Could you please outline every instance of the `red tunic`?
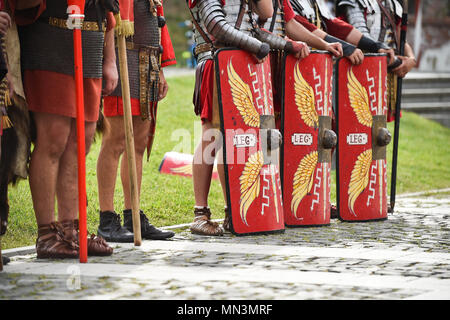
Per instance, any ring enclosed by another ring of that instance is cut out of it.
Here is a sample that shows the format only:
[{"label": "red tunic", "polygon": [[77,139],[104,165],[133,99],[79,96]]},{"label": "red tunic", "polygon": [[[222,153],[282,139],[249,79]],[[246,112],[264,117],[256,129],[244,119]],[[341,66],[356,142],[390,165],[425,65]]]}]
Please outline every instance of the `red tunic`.
[{"label": "red tunic", "polygon": [[[327,30],[328,34],[340,39],[345,40],[350,32],[352,31],[354,27],[346,22],[338,18],[328,19],[323,18],[323,22],[325,23]],[[308,21],[306,18],[300,15],[296,15],[295,20],[302,24],[305,28],[312,32],[319,28],[317,26]]]},{"label": "red tunic", "polygon": [[354,27],[346,22],[341,20],[341,19],[336,18],[330,19],[326,19],[324,18],[323,20],[327,28],[327,33],[338,38],[342,40],[345,40],[350,32],[354,29]]},{"label": "red tunic", "polygon": [[291,5],[289,0],[283,0],[284,18],[286,23],[287,22],[288,22],[296,16],[296,15]]},{"label": "red tunic", "polygon": [[212,121],[213,107],[214,78],[215,74],[214,69],[214,61],[211,59],[204,61],[204,68],[201,77],[202,77],[201,81],[200,96],[200,104],[202,107],[200,117],[203,122],[207,120],[210,122]]},{"label": "red tunic", "polygon": [[[163,51],[161,59],[161,68],[176,64],[176,60],[174,51],[170,36],[168,31],[167,24],[161,29],[161,44],[163,48]],[[104,115],[108,117],[117,116],[123,116],[123,102],[121,97],[113,96],[104,97]],[[133,116],[138,116],[141,114],[140,107],[140,103],[139,99],[131,98],[131,110]],[[164,14],[162,6],[158,8],[158,15],[163,16]]]}]

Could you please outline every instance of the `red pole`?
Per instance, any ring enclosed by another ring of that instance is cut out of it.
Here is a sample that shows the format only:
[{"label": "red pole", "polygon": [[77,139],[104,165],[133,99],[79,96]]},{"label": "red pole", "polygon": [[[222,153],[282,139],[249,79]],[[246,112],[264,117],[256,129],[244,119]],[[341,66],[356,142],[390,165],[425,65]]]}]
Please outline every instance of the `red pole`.
[{"label": "red pole", "polygon": [[80,262],[83,263],[87,262],[87,236],[86,187],[85,149],[85,129],[84,110],[83,79],[82,58],[81,35],[81,29],[74,29],[75,68],[76,95],[77,113],[77,137],[78,145],[77,143],[78,161],[78,186],[79,208],[79,246]]},{"label": "red pole", "polygon": [[[87,203],[86,194],[86,173],[85,150],[85,129],[84,106],[83,72],[82,51],[81,30],[81,26],[84,16],[82,13],[84,10],[84,2],[82,11],[80,7],[70,10],[69,18],[73,22],[74,58],[74,66],[76,93],[76,115],[77,137],[78,167],[78,188],[79,210],[79,257],[80,263],[87,263],[87,216],[86,207]],[[79,10],[79,12],[73,12]]]}]

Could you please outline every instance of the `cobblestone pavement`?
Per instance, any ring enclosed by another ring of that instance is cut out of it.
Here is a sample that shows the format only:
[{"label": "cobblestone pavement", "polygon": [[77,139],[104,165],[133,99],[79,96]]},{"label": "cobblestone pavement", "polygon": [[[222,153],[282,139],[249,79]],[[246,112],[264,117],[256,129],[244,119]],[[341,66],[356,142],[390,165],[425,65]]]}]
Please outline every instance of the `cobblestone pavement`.
[{"label": "cobblestone pavement", "polygon": [[0,299],[228,299],[450,299],[450,195],[423,198],[410,197],[397,199],[396,212],[385,221],[364,223],[344,223],[333,219],[330,226],[314,228],[292,228],[279,235],[237,237],[229,234],[219,237],[206,237],[191,235],[186,227],[177,229],[177,234],[171,241],[144,241],[141,247],[135,247],[131,244],[115,244],[115,254],[110,257],[90,257],[88,264],[79,264],[77,260],[52,261],[48,260],[37,260],[35,254],[11,256],[11,261],[0,275]]}]

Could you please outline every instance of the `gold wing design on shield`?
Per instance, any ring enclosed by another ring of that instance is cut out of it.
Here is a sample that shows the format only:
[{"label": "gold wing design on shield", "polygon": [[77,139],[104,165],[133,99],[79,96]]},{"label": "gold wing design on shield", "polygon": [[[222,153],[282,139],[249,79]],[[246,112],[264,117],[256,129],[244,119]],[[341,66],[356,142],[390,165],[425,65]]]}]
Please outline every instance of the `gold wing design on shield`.
[{"label": "gold wing design on shield", "polygon": [[192,175],[193,173],[192,168],[192,164],[189,164],[174,168],[170,168],[170,171],[174,173],[183,174]]},{"label": "gold wing design on shield", "polygon": [[372,116],[369,105],[369,100],[367,92],[365,88],[361,84],[356,77],[351,69],[347,72],[348,82],[348,89],[350,104],[355,113],[357,117],[358,122],[367,127],[372,127]]},{"label": "gold wing design on shield", "polygon": [[263,164],[264,157],[262,151],[258,151],[250,156],[239,179],[240,181],[240,215],[243,222],[248,225],[246,218],[247,212],[250,206],[255,199],[259,196],[260,190],[260,172],[262,168]]},{"label": "gold wing design on shield", "polygon": [[317,165],[318,159],[318,151],[313,151],[304,157],[300,162],[297,170],[294,176],[293,183],[293,188],[291,204],[291,209],[297,218],[297,210],[299,205],[302,200],[311,190],[314,181],[313,177],[315,169]]},{"label": "gold wing design on shield", "polygon": [[369,182],[369,175],[372,159],[372,149],[368,149],[362,153],[358,156],[351,174],[351,178],[348,191],[349,196],[348,201],[349,208],[352,214],[356,216],[353,209],[356,200],[359,196],[364,190],[367,186]]},{"label": "gold wing design on shield", "polygon": [[315,97],[313,88],[308,84],[301,74],[298,64],[294,70],[294,80],[295,98],[295,102],[303,120],[308,126],[316,128],[318,127],[319,118],[315,106]]},{"label": "gold wing design on shield", "polygon": [[260,126],[260,116],[257,110],[253,104],[253,98],[252,93],[249,86],[242,80],[236,72],[230,60],[227,67],[228,76],[228,80],[229,84],[230,84],[233,102],[235,104],[241,115],[245,124],[252,127],[259,128]]},{"label": "gold wing design on shield", "polygon": [[[170,170],[172,173],[183,174],[192,175],[193,173],[192,164],[187,164],[182,166],[174,168],[170,168]],[[218,165],[214,164],[213,171],[213,173],[217,172],[217,166]]]}]

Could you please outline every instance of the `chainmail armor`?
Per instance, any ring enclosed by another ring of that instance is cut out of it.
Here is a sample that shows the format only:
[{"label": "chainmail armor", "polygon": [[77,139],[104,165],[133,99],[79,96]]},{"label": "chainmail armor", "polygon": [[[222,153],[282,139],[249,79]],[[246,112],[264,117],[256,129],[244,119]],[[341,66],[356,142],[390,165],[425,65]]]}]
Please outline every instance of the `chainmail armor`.
[{"label": "chainmail armor", "polygon": [[[73,30],[55,27],[48,24],[48,18],[53,17],[67,19],[67,5],[66,1],[56,0],[47,0],[46,5],[46,9],[35,23],[27,26],[23,26],[18,28],[20,38],[21,52],[21,61],[23,70],[43,70],[56,72],[68,75],[74,75],[73,38]],[[102,78],[102,67],[104,35],[103,30],[99,31],[82,31],[83,65],[83,74],[85,78]],[[97,13],[95,7],[85,8],[85,21],[97,22]]]},{"label": "chainmail armor", "polygon": [[[133,49],[127,49],[127,57],[129,78],[130,90],[130,94],[131,98],[140,99],[140,90],[139,57],[139,52],[138,46],[146,46],[158,47],[160,45],[159,34],[159,29],[157,19],[150,11],[149,0],[134,0],[134,30],[135,28],[134,36],[127,38],[127,42],[133,42],[138,47]],[[119,84],[111,95],[114,96],[122,96],[120,77],[120,72],[119,75]],[[119,66],[118,51],[116,47],[116,59],[117,66]]]}]

